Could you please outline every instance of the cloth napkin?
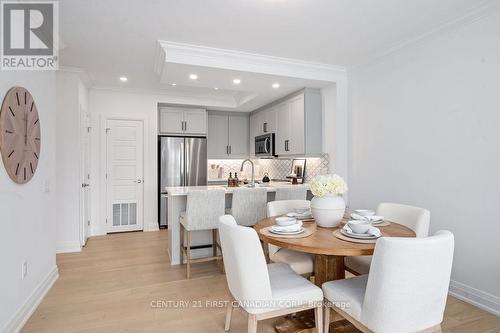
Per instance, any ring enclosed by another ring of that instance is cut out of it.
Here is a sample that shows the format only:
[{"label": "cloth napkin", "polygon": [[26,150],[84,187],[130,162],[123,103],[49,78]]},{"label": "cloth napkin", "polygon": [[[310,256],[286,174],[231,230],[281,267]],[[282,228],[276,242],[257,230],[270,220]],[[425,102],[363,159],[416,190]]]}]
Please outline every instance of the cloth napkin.
[{"label": "cloth napkin", "polygon": [[364,216],[354,213],[353,213],[349,216],[355,220],[368,220],[371,222],[379,222],[384,220],[383,216],[371,215],[373,216]]},{"label": "cloth napkin", "polygon": [[[379,229],[375,227],[371,227],[367,232],[366,234],[372,235],[376,237],[378,237],[382,236],[382,235]],[[347,225],[349,224],[345,224],[343,228],[345,231],[349,232],[353,232],[351,228]]]},{"label": "cloth napkin", "polygon": [[279,232],[294,232],[300,230],[301,226],[302,228],[302,223],[303,222],[299,221],[297,223],[287,226],[272,225],[272,230]]}]

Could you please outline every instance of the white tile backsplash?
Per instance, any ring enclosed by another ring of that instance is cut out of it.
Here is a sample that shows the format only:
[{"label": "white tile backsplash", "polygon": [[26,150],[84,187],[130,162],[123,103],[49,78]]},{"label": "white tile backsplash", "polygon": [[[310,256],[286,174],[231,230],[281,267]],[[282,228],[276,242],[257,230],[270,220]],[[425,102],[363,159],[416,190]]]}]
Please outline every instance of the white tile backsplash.
[{"label": "white tile backsplash", "polygon": [[[255,165],[255,176],[257,180],[262,179],[264,173],[268,173],[271,179],[286,179],[286,176],[291,173],[292,159],[252,159]],[[208,160],[208,177],[210,181],[218,178],[219,170],[218,168],[222,168],[222,179],[224,180],[228,178],[230,172],[234,175],[235,171],[237,173],[239,178],[251,178],[251,168],[249,163],[246,164],[243,172],[240,172],[241,164],[244,160]],[[329,158],[328,154],[324,154],[320,157],[316,158],[306,158],[305,182],[307,182],[316,175],[329,173]]]}]

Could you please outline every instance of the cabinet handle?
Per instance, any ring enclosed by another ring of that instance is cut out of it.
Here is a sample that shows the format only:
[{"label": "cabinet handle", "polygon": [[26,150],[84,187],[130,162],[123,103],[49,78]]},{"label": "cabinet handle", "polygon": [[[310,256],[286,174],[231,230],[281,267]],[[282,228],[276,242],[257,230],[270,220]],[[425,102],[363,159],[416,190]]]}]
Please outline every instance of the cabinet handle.
[{"label": "cabinet handle", "polygon": [[232,146],[229,146],[229,154],[232,154]]},{"label": "cabinet handle", "polygon": [[184,121],[181,121],[181,130],[184,131]]},{"label": "cabinet handle", "polygon": [[229,152],[229,146],[226,146],[226,153],[228,156]]},{"label": "cabinet handle", "polygon": [[184,130],[187,131],[187,121],[184,121]]},{"label": "cabinet handle", "polygon": [[266,133],[267,133],[267,122],[263,123],[263,132]]}]

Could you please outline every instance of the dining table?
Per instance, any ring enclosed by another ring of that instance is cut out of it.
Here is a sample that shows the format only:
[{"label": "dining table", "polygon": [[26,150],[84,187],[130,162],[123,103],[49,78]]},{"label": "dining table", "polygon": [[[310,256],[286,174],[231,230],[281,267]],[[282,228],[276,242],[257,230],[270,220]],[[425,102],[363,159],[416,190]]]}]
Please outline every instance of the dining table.
[{"label": "dining table", "polygon": [[[364,243],[354,240],[341,239],[334,234],[340,228],[350,219],[347,214],[336,228],[326,228],[317,226],[314,220],[303,221],[304,227],[313,231],[306,237],[289,238],[273,235],[266,231],[268,227],[274,225],[277,216],[263,219],[259,221],[254,226],[265,249],[269,243],[279,247],[307,253],[314,255],[314,283],[321,288],[323,283],[334,280],[345,279],[346,275],[344,260],[345,256],[368,256],[373,255],[376,242]],[[278,333],[299,333],[313,332],[314,322],[313,312],[309,311],[297,315],[293,318],[287,318],[277,324],[275,328]],[[383,237],[415,237],[415,231],[395,221],[385,221],[384,226],[379,227]],[[330,333],[358,332],[356,328],[344,319],[334,321],[330,325]]]}]

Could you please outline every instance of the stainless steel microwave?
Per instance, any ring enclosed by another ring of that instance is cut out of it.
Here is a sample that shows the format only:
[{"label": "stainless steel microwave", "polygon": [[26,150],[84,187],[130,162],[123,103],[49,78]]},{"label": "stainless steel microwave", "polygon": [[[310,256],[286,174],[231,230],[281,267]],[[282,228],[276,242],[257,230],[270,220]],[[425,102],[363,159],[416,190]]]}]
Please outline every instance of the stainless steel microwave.
[{"label": "stainless steel microwave", "polygon": [[260,157],[272,157],[276,156],[275,153],[275,135],[274,133],[271,133],[267,134],[255,137],[255,156]]}]

